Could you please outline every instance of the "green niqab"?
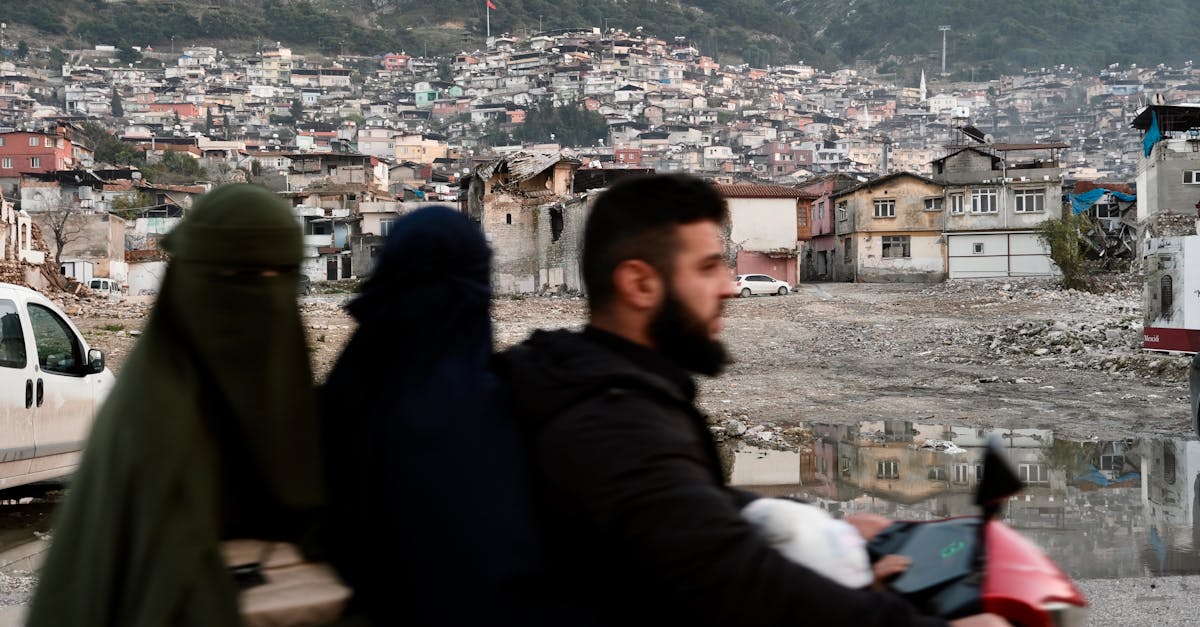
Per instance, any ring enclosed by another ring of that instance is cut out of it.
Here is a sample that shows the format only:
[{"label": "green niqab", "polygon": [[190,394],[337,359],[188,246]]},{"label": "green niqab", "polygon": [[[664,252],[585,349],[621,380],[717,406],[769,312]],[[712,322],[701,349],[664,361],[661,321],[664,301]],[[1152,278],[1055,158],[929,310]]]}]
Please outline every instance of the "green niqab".
[{"label": "green niqab", "polygon": [[323,502],[311,374],[295,296],[303,241],[291,212],[278,196],[259,186],[235,185],[220,188],[201,198],[178,227],[162,243],[172,257],[155,310],[95,422],[81,465],[59,517],[28,621],[31,627],[107,626],[142,627],[238,624],[236,594],[219,552],[219,540],[237,538],[301,539],[311,516]]}]

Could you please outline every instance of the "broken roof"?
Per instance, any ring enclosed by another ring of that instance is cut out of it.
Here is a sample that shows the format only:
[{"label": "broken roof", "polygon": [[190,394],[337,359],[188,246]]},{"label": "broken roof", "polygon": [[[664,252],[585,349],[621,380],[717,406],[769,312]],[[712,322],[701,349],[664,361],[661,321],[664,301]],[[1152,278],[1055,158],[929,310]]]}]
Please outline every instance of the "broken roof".
[{"label": "broken roof", "polygon": [[539,153],[519,151],[510,155],[497,159],[479,167],[475,172],[481,179],[489,179],[495,172],[506,171],[510,174],[509,183],[515,183],[532,178],[563,161],[575,161],[560,153]]}]

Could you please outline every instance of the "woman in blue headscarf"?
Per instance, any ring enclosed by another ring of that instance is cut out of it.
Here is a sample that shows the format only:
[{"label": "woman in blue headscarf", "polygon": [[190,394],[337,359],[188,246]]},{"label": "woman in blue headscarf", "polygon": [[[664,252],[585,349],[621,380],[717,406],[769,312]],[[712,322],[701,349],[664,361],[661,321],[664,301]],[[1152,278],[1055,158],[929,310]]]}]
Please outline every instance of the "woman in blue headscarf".
[{"label": "woman in blue headscarf", "polygon": [[355,592],[351,610],[374,624],[392,624],[401,616],[405,624],[473,625],[510,623],[537,560],[537,545],[518,427],[506,412],[501,389],[489,366],[491,351],[489,248],[477,225],[455,210],[432,206],[398,219],[360,296],[346,307],[360,325],[320,392],[333,520],[328,541],[331,559]]}]

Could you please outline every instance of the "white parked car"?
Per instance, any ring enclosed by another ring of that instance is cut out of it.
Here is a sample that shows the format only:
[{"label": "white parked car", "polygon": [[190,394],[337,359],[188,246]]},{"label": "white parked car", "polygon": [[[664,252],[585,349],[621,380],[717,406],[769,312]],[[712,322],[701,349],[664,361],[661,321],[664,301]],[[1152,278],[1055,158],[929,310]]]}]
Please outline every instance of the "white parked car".
[{"label": "white parked car", "polygon": [[66,476],[76,468],[94,417],[114,381],[114,375],[106,368],[103,352],[90,347],[64,313],[42,295],[25,287],[0,283],[0,489]]},{"label": "white parked car", "polygon": [[748,297],[755,294],[766,295],[774,294],[785,295],[792,291],[792,286],[788,283],[763,274],[748,274],[735,276],[735,291],[742,297]]}]

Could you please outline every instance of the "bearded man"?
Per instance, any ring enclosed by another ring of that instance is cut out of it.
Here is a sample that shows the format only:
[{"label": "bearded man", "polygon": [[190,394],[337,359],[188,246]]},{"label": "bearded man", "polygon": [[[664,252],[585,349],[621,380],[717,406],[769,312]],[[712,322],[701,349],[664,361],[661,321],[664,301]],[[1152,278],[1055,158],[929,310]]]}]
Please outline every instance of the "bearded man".
[{"label": "bearded man", "polygon": [[[757,496],[727,487],[705,418],[694,405],[695,389],[690,372],[715,377],[730,360],[720,340],[723,300],[735,295],[722,237],[729,218],[725,202],[709,183],[684,175],[659,175],[626,179],[599,196],[586,223],[581,264],[591,315],[583,331],[540,331],[501,356],[501,365],[528,442],[548,571],[543,592],[574,625],[762,625],[777,626],[822,625],[946,625],[945,621],[920,615],[902,600],[886,592],[850,589],[824,578],[771,548],[740,515],[741,508]],[[1007,624],[992,616],[975,616],[959,624],[983,626]]]}]

